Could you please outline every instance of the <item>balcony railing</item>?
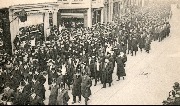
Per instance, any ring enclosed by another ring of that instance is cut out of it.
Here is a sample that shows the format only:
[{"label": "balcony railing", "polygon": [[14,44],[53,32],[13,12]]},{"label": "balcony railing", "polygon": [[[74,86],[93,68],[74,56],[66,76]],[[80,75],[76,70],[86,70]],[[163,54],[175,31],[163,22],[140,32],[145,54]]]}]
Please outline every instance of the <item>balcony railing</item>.
[{"label": "balcony railing", "polygon": [[[89,0],[58,0],[58,2],[66,4],[86,4],[84,5],[89,4]],[[104,3],[104,0],[92,0],[92,7],[95,7],[93,6],[98,7],[102,7]]]},{"label": "balcony railing", "polygon": [[72,4],[70,3],[81,4],[83,3],[87,0],[58,0],[58,2],[67,3]]}]

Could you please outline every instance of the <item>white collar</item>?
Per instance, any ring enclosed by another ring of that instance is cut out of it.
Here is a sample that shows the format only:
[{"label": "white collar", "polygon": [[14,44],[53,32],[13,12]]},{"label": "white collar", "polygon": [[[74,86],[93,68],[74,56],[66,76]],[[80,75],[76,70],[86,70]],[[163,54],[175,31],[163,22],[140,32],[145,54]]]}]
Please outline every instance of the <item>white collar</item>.
[{"label": "white collar", "polygon": [[34,99],[36,96],[36,94],[34,93],[30,96]]}]

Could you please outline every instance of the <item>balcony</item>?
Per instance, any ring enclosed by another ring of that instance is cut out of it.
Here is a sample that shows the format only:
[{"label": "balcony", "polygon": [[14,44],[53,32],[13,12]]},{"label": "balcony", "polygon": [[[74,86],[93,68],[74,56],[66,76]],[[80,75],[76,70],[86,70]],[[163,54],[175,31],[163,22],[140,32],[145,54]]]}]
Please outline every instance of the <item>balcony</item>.
[{"label": "balcony", "polygon": [[[85,8],[89,8],[90,2],[91,1],[89,0],[60,0],[56,1],[59,3],[63,3],[65,5],[61,8],[65,7],[66,9],[68,5],[68,7],[71,6],[73,6],[70,8],[74,8],[72,7],[77,8],[82,8],[80,7]],[[91,2],[92,2],[91,6],[93,7],[91,8],[100,8],[104,6],[104,0],[92,0]]]}]

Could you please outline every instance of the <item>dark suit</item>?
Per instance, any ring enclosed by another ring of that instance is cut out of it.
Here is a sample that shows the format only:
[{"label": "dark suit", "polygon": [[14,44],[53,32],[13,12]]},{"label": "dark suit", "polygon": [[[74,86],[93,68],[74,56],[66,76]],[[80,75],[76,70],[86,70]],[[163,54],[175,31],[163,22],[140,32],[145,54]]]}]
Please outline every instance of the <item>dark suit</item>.
[{"label": "dark suit", "polygon": [[90,77],[86,75],[82,77],[81,90],[82,95],[85,99],[85,103],[87,106],[87,103],[88,99],[91,94],[91,90],[90,87],[92,86],[92,82]]}]

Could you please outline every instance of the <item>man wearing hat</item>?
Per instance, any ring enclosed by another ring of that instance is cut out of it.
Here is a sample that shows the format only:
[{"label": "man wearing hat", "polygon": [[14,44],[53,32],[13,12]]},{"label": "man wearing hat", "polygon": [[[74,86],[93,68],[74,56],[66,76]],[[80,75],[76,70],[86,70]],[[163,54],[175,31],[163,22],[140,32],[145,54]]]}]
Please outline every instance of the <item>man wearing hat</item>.
[{"label": "man wearing hat", "polygon": [[[111,86],[112,78],[111,76],[112,74],[111,70],[112,70],[113,64],[111,64],[111,61],[110,63],[108,59],[105,59],[105,62],[103,67],[101,68],[103,68],[102,71],[102,78],[103,88],[106,88],[106,83],[109,83],[109,86]],[[111,68],[111,69],[110,69],[110,68]]]},{"label": "man wearing hat", "polygon": [[82,77],[81,89],[81,93],[82,95],[85,99],[85,104],[86,106],[89,99],[90,94],[91,96],[91,91],[90,87],[92,86],[92,82],[90,77],[89,77],[88,73],[84,73],[86,74]]},{"label": "man wearing hat", "polygon": [[136,55],[137,50],[138,52],[138,46],[137,48],[138,43],[136,37],[133,37],[132,42],[132,49],[131,52],[133,57],[133,50],[135,53],[135,57]]},{"label": "man wearing hat", "polygon": [[73,76],[73,85],[72,90],[73,100],[72,104],[76,103],[76,96],[80,97],[79,98],[79,102],[78,100],[79,104],[81,101],[81,88],[82,78],[79,72],[75,72],[77,73]]}]

